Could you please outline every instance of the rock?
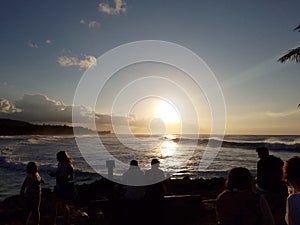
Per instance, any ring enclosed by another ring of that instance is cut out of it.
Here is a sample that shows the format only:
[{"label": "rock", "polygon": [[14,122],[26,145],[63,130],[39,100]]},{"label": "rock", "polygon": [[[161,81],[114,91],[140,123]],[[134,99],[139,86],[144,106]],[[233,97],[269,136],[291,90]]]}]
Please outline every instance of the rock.
[{"label": "rock", "polygon": [[[71,219],[71,224],[76,225],[113,225],[126,224],[124,220],[131,224],[152,224],[177,225],[183,224],[187,225],[200,224],[207,225],[216,224],[216,218],[214,208],[214,200],[223,188],[225,179],[221,178],[216,178],[207,180],[203,179],[186,179],[171,179],[168,183],[168,194],[163,202],[156,203],[144,201],[134,201],[130,202],[122,200],[122,186],[109,180],[105,179],[98,180],[90,184],[77,185],[78,197],[72,204],[70,208]],[[0,203],[0,225],[12,225],[23,224],[24,200],[19,196],[12,196]],[[40,225],[50,225],[54,224],[55,218],[55,194],[49,189],[42,189],[42,200],[40,209],[41,215]],[[57,225],[61,224],[62,220],[59,216],[57,219]],[[150,218],[154,219],[153,222]]]}]

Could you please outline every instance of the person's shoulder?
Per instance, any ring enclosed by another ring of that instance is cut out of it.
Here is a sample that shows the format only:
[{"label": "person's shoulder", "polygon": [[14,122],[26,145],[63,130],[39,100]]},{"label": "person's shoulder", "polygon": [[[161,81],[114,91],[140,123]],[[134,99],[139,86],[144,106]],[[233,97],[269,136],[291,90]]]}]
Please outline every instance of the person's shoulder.
[{"label": "person's shoulder", "polygon": [[233,193],[232,192],[227,190],[225,190],[221,192],[217,197],[217,201],[221,201],[220,200],[229,196]]},{"label": "person's shoulder", "polygon": [[149,175],[153,173],[153,169],[147,169],[149,170],[145,170],[145,175]]},{"label": "person's shoulder", "polygon": [[276,156],[272,155],[271,156],[270,154],[269,159],[279,162],[283,162],[284,161],[280,158]]},{"label": "person's shoulder", "polygon": [[139,168],[137,171],[138,174],[143,175],[145,174],[144,171]]},{"label": "person's shoulder", "polygon": [[287,201],[290,203],[294,202],[300,204],[300,193],[295,193],[297,194],[292,194],[288,196]]},{"label": "person's shoulder", "polygon": [[66,165],[66,170],[71,171],[75,170],[74,169],[74,168],[73,164],[69,163],[67,164]]},{"label": "person's shoulder", "polygon": [[127,176],[130,172],[130,170],[128,170],[124,172],[122,176]]}]

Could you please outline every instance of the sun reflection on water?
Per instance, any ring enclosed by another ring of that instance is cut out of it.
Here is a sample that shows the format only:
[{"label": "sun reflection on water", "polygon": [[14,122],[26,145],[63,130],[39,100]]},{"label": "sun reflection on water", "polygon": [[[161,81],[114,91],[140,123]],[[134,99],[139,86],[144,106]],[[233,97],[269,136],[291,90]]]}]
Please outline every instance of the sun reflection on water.
[{"label": "sun reflection on water", "polygon": [[[174,155],[175,153],[176,155],[177,147],[177,143],[175,143],[172,139],[172,138],[168,138],[172,136],[169,136],[165,141],[163,141],[160,147],[161,154],[163,158],[168,157],[170,157]],[[173,138],[175,136],[173,136],[172,134]]]}]

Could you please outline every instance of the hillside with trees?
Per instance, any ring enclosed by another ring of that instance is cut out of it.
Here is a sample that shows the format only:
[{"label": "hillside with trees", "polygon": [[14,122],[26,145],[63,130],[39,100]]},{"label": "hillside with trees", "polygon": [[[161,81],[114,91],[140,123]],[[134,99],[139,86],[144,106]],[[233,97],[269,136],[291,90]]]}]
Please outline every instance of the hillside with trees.
[{"label": "hillside with trees", "polygon": [[[44,124],[40,125],[22,121],[7,119],[0,119],[0,135],[2,136],[17,135],[72,135],[73,133],[73,127],[65,125],[56,125]],[[94,132],[91,130],[86,128],[80,127],[76,127],[76,129],[79,133],[86,134],[91,134]]]}]

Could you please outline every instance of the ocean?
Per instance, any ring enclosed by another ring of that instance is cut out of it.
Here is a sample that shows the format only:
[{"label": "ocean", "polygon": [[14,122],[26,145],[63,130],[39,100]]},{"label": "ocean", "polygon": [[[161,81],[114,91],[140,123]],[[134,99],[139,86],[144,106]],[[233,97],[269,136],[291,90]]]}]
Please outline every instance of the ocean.
[{"label": "ocean", "polygon": [[[107,175],[107,169],[105,163],[107,159],[114,159],[123,163],[127,166],[132,159],[138,160],[141,169],[145,170],[150,168],[150,162],[152,158],[158,158],[160,161],[160,167],[167,174],[172,175],[172,179],[180,178],[188,176],[192,179],[199,178],[225,177],[228,170],[237,166],[242,166],[248,168],[254,176],[256,173],[256,165],[258,158],[255,150],[257,147],[264,146],[270,148],[270,153],[281,158],[282,160],[286,160],[294,156],[300,156],[300,136],[279,136],[261,135],[257,136],[253,135],[233,135],[225,136],[223,141],[215,137],[188,135],[179,137],[175,135],[159,136],[160,135],[148,136],[141,136],[135,137],[123,135],[121,138],[122,141],[112,134],[93,136],[83,135],[75,139],[74,136],[0,136],[0,201],[9,196],[18,194],[22,183],[26,175],[26,164],[30,161],[34,161],[38,163],[39,167],[39,172],[45,181],[44,188],[53,188],[56,180],[47,174],[57,168],[56,153],[62,150],[67,151],[74,160],[75,174],[75,179],[77,184],[90,183]],[[84,156],[90,149],[101,148],[107,149],[104,155],[101,150],[95,160],[99,159],[97,164],[93,163],[93,168],[86,161],[82,154],[82,145],[79,149],[77,143],[78,139],[85,142]],[[217,152],[216,156],[212,155],[211,162],[208,166],[202,169],[199,167],[200,161],[203,156],[208,143],[216,146],[221,145]],[[114,175],[117,180],[122,174],[122,170],[115,168]],[[101,141],[102,145],[98,145],[99,136]]]}]

